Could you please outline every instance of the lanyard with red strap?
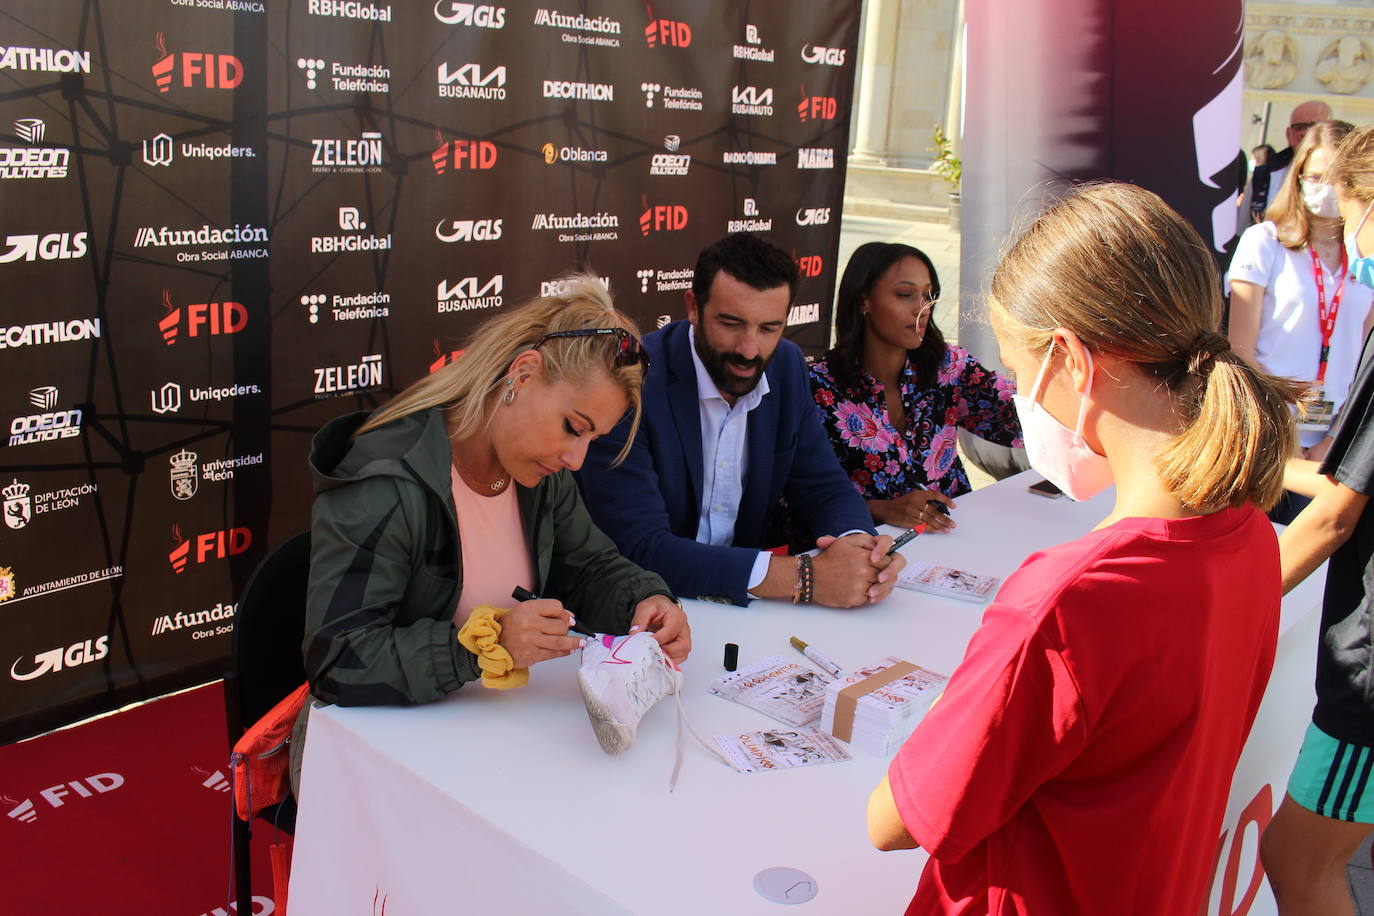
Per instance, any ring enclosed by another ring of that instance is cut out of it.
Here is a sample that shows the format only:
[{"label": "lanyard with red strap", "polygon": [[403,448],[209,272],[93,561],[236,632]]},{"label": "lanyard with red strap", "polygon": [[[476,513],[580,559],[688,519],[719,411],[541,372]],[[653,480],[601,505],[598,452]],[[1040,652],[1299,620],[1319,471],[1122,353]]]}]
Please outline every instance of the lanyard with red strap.
[{"label": "lanyard with red strap", "polygon": [[1319,385],[1324,383],[1328,363],[1330,344],[1334,331],[1347,272],[1347,255],[1343,246],[1341,253],[1340,281],[1335,290],[1329,308],[1326,299],[1323,272],[1319,258],[1314,247],[1309,246],[1318,300],[1320,335],[1320,351],[1317,381]]}]

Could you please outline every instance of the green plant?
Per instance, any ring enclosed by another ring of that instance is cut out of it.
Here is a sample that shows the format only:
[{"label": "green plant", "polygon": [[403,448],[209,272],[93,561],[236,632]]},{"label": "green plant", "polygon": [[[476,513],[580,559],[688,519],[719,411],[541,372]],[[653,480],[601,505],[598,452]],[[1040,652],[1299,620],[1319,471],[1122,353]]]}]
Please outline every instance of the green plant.
[{"label": "green plant", "polygon": [[962,168],[961,158],[954,154],[952,142],[941,126],[937,125],[934,129],[934,140],[935,146],[926,149],[937,154],[931,169],[943,178],[957,191],[960,187]]}]

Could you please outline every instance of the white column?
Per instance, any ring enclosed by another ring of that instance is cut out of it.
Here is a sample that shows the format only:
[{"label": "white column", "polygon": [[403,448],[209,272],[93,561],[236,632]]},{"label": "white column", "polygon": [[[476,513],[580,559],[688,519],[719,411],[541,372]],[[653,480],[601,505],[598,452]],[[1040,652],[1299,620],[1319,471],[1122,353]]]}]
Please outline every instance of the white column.
[{"label": "white column", "polygon": [[869,0],[866,8],[855,115],[856,127],[852,158],[855,162],[886,164],[889,157],[887,148],[889,115],[899,26],[899,0]]}]

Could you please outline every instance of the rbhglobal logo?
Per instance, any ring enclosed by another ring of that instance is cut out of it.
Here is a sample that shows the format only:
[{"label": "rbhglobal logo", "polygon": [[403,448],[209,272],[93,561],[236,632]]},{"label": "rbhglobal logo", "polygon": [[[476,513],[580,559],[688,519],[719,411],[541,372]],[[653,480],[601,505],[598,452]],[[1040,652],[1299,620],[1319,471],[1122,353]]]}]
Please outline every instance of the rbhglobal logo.
[{"label": "rbhglobal logo", "polygon": [[201,639],[232,632],[236,606],[232,603],[219,602],[214,607],[198,611],[186,612],[179,611],[154,618],[151,627],[151,636],[159,636],[190,628],[194,631],[190,635],[192,639]]}]

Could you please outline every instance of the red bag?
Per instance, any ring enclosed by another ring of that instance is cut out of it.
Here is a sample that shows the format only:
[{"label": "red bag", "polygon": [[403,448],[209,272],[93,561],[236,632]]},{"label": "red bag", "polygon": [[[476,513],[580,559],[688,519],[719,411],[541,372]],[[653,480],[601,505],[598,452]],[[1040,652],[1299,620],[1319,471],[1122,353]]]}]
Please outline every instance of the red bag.
[{"label": "red bag", "polygon": [[304,683],[283,699],[244,733],[234,746],[231,755],[230,766],[236,810],[240,820],[250,821],[262,810],[284,800],[290,794],[290,757],[289,742],[295,722],[308,697],[308,683]]}]

